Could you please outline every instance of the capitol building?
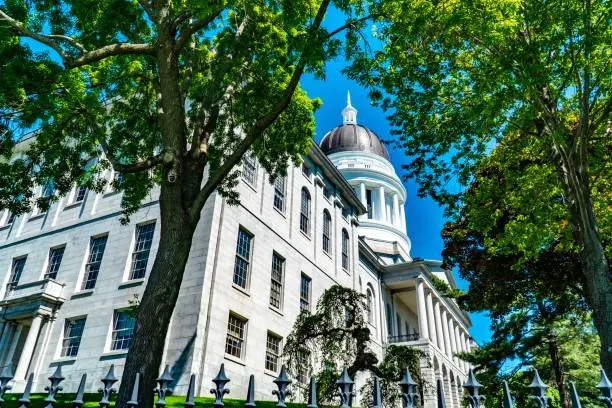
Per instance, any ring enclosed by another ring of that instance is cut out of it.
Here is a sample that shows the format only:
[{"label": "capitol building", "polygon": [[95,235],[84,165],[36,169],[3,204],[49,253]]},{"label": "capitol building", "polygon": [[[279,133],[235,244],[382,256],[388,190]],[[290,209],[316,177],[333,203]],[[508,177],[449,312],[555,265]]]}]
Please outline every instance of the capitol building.
[{"label": "capitol building", "polygon": [[[412,258],[405,214],[407,193],[389,158],[386,147],[372,130],[359,123],[349,97],[342,113],[342,123],[327,133],[319,145],[313,142],[301,165],[291,165],[285,177],[278,177],[273,184],[254,158],[244,158],[239,187],[240,205],[230,207],[219,194],[212,195],[204,207],[194,238],[177,304],[167,333],[162,365],[172,368],[175,394],[185,394],[191,373],[197,374],[199,395],[206,395],[222,362],[232,382],[232,398],[245,397],[249,374],[272,381],[280,369],[283,343],[301,310],[313,310],[323,291],[337,283],[365,294],[373,350],[382,358],[389,344],[413,346],[427,353],[421,364],[421,376],[432,385],[442,377],[448,406],[458,408],[469,365],[454,355],[474,347],[469,333],[470,317],[453,301],[437,291],[432,281],[436,277],[456,288],[451,272],[442,268],[440,261]],[[68,196],[59,198],[47,211],[38,210],[18,216],[0,209],[0,370],[9,367],[14,374],[13,390],[23,390],[26,378],[33,372],[34,391],[41,392],[50,373],[61,365],[66,391],[76,390],[81,374],[87,373],[87,391],[96,391],[109,366],[113,363],[120,378],[135,323],[127,309],[143,292],[159,241],[159,208],[155,189],[127,225],[121,225],[121,193],[110,189],[99,194],[76,186]],[[271,399],[270,390],[259,384],[256,399]],[[48,185],[39,189],[39,196],[55,194]],[[25,150],[29,142],[27,138],[18,144]],[[435,398],[427,398],[429,404],[435,404]]]}]

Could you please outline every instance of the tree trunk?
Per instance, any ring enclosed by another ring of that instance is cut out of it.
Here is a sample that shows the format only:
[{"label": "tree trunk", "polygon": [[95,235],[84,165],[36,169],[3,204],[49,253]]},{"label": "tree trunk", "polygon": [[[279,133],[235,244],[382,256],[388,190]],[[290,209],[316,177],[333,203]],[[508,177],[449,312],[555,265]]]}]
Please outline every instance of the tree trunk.
[{"label": "tree trunk", "polygon": [[562,365],[558,346],[556,337],[554,333],[550,332],[548,336],[548,348],[555,377],[556,387],[559,393],[560,400],[562,408],[569,408],[569,401],[567,391],[565,385],[565,378]]}]

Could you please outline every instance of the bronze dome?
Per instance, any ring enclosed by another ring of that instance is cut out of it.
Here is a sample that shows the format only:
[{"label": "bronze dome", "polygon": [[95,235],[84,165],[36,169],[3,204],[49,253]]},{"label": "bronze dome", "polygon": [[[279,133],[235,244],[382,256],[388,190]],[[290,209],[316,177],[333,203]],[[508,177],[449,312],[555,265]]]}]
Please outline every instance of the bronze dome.
[{"label": "bronze dome", "polygon": [[390,158],[386,148],[378,136],[372,131],[366,127],[355,123],[345,123],[329,131],[321,141],[320,146],[323,152],[327,155],[340,152],[349,151],[359,151],[372,153],[381,156],[390,162]]}]

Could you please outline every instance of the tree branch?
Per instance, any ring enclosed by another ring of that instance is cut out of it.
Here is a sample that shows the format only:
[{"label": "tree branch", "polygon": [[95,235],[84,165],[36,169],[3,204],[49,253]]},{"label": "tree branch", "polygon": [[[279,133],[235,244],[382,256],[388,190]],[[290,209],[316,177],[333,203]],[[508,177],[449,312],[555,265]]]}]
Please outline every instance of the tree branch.
[{"label": "tree branch", "polygon": [[100,144],[107,160],[110,162],[114,170],[126,174],[135,173],[152,168],[162,163],[172,161],[172,155],[164,152],[158,154],[147,158],[138,162],[127,165],[121,163],[112,155],[106,142],[101,142]]},{"label": "tree branch", "polygon": [[272,108],[268,114],[255,122],[252,126],[234,152],[227,158],[216,172],[210,175],[204,186],[198,194],[189,210],[192,219],[196,219],[203,206],[208,198],[217,187],[221,184],[225,177],[241,159],[256,139],[260,137],[267,128],[273,123],[289,104],[306,66],[308,57],[312,48],[311,43],[316,40],[316,33],[320,27],[327,10],[327,8],[331,0],[323,0],[311,27],[309,34],[310,39],[306,43],[305,49],[302,52],[300,59],[284,92],[281,98]]},{"label": "tree branch", "polygon": [[191,37],[194,34],[207,26],[220,15],[224,8],[225,7],[220,7],[214,11],[211,15],[204,19],[197,20],[187,26],[180,34],[175,44],[175,49],[177,52],[181,50],[185,44]]},{"label": "tree branch", "polygon": [[384,14],[382,13],[376,13],[358,19],[356,20],[352,20],[343,25],[328,33],[327,38],[330,38],[350,27],[354,27],[354,25],[371,19],[375,19],[384,16]]},{"label": "tree branch", "polygon": [[152,3],[144,0],[137,0],[141,7],[142,7],[149,18],[153,23],[157,23]]}]

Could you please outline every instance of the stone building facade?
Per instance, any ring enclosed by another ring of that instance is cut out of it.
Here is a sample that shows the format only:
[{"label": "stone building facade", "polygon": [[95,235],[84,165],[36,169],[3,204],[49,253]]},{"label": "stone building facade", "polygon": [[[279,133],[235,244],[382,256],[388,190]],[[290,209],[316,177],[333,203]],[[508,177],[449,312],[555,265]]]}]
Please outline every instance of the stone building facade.
[{"label": "stone building facade", "polygon": [[[433,275],[455,286],[451,272],[441,269],[441,262],[411,259],[404,212],[406,193],[378,136],[356,121],[357,112],[348,99],[341,125],[326,134],[320,145],[313,143],[301,166],[290,166],[286,176],[271,183],[255,160],[246,157],[243,164],[239,206],[228,206],[220,195],[213,195],[206,204],[196,232],[179,297],[166,338],[163,362],[172,368],[175,393],[185,393],[191,372],[198,375],[200,394],[205,394],[222,361],[233,384],[233,397],[244,397],[249,374],[275,376],[279,370],[282,345],[301,309],[313,309],[319,296],[332,284],[341,284],[366,294],[374,350],[382,356],[387,344],[408,344],[428,352],[421,366],[425,379],[433,384],[437,375],[444,378],[449,406],[459,407],[460,384],[465,380],[468,366],[454,355],[471,347],[469,318],[453,301],[438,294],[432,283]],[[119,223],[121,194],[111,189],[98,194],[77,187],[66,197],[61,197],[45,212],[37,211],[16,217],[0,209],[0,368],[9,367],[15,374],[15,390],[22,388],[28,374],[34,373],[34,390],[41,391],[51,370],[61,364],[67,390],[76,389],[81,374],[88,372],[87,389],[94,390],[110,364],[114,364],[120,376],[131,339],[133,319],[126,310],[143,292],[159,239],[159,208],[155,189],[126,226]],[[53,195],[52,187],[42,186],[38,195]],[[258,399],[270,399],[270,393],[259,389]]]}]

